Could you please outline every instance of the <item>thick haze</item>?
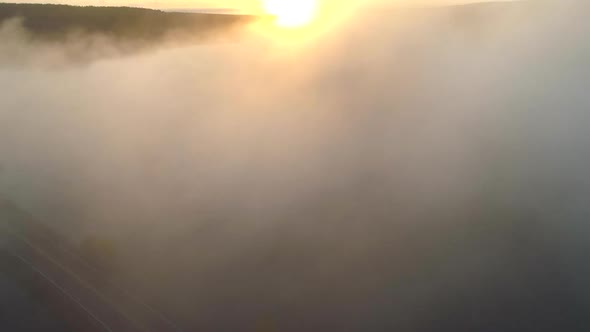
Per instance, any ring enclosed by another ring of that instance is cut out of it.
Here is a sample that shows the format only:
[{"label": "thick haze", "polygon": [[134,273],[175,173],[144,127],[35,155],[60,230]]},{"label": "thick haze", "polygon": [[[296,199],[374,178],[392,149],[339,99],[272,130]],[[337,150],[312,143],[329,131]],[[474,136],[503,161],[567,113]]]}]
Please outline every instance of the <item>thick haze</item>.
[{"label": "thick haze", "polygon": [[470,6],[465,8],[397,11],[353,17],[322,36],[297,44],[285,44],[245,31],[241,42],[167,48],[127,57],[106,57],[86,65],[63,65],[63,52],[73,45],[52,46],[28,43],[14,22],[0,31],[0,192],[77,241],[91,235],[109,240],[116,249],[117,272],[131,280],[176,321],[191,330],[230,331],[587,331],[590,267],[587,263],[590,165],[588,126],[590,49],[586,44],[589,27],[584,0]]}]

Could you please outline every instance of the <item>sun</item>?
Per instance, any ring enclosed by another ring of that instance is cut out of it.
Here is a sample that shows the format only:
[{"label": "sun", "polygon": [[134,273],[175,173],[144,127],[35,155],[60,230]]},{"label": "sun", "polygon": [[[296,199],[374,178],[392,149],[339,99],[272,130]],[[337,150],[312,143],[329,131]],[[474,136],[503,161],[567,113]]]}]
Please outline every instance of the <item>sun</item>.
[{"label": "sun", "polygon": [[287,28],[295,28],[304,26],[310,24],[313,20],[316,14],[317,8],[317,0],[263,0],[263,8],[266,13],[275,17],[275,23],[279,26]]}]

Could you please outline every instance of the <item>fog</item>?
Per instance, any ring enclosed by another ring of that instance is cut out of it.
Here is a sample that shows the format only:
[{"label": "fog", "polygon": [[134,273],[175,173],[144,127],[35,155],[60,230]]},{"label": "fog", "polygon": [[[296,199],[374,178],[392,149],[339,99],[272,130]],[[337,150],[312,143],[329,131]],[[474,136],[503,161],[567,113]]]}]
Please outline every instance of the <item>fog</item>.
[{"label": "fog", "polygon": [[71,44],[41,45],[30,41],[14,21],[0,28],[0,193],[76,242],[90,236],[108,240],[114,249],[112,274],[129,284],[187,330],[240,331],[274,330],[281,331],[586,331],[590,266],[586,261],[590,158],[587,154],[590,98],[587,92],[590,51],[585,40],[590,29],[582,1],[530,2],[522,3],[358,13],[321,34],[289,45],[246,28],[239,41],[184,46],[173,45],[125,56],[112,56],[107,39],[80,52],[98,52],[91,62],[67,64]]}]

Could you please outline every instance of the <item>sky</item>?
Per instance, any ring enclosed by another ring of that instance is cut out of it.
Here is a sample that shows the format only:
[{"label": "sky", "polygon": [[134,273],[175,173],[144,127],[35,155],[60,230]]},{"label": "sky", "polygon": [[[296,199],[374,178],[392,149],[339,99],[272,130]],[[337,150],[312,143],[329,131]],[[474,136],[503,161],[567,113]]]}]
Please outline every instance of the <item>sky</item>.
[{"label": "sky", "polygon": [[[10,0],[1,2],[32,3],[59,3],[77,5],[95,5],[118,6],[123,6],[144,7],[165,9],[168,8],[230,8],[247,11],[259,7],[261,0]],[[421,3],[439,4],[458,3],[475,2],[478,0],[347,0],[350,1],[357,1],[393,4],[402,2],[416,4]]]}]

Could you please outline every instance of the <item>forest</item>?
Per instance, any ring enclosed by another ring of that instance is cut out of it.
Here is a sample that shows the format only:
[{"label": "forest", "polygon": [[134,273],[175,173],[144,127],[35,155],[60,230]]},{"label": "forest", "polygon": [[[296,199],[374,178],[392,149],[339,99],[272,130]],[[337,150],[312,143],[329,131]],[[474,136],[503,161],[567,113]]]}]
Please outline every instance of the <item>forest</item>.
[{"label": "forest", "polygon": [[170,12],[141,8],[119,7],[88,7],[47,4],[18,4],[0,3],[0,23],[10,19],[20,19],[24,28],[28,31],[33,39],[50,40],[62,40],[68,38],[73,33],[99,34],[118,39],[124,39],[154,41],[160,40],[173,33],[189,34],[194,37],[203,38],[229,31],[230,29],[255,19],[253,16],[200,13],[186,13]]}]

